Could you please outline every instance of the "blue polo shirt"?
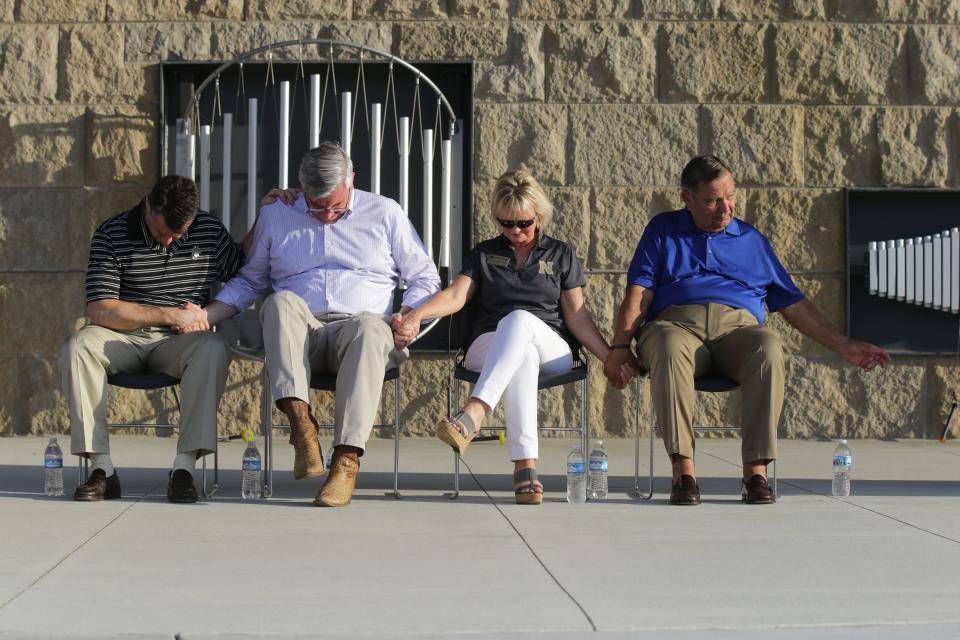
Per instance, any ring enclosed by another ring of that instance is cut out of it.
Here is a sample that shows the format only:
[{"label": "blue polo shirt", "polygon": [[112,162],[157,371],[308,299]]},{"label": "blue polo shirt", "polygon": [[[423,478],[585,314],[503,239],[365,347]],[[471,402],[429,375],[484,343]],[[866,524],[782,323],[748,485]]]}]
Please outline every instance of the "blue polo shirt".
[{"label": "blue polo shirt", "polygon": [[798,302],[804,297],[780,262],[766,238],[754,227],[736,218],[720,233],[706,233],[696,226],[689,211],[685,209],[657,214],[645,228],[628,271],[627,285],[638,285],[656,292],[646,318],[653,319],[669,305],[716,303],[748,310],[763,325],[765,318],[765,307],[771,312]]}]

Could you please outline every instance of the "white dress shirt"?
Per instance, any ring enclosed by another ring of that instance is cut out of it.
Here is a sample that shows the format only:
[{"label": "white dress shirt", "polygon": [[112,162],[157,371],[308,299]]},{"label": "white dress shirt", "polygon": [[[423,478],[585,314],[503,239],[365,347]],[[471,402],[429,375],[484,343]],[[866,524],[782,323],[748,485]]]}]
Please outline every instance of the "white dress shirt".
[{"label": "white dress shirt", "polygon": [[302,193],[294,204],[286,205],[279,200],[261,209],[245,264],[237,276],[226,283],[215,299],[241,310],[248,308],[265,290],[290,291],[303,298],[314,315],[330,313],[371,313],[387,315],[393,312],[393,295],[399,277],[407,282],[402,304],[412,307],[418,306],[440,289],[440,279],[436,268],[426,253],[420,239],[405,213],[394,200],[354,188],[347,212],[335,222],[323,223],[311,216]]}]

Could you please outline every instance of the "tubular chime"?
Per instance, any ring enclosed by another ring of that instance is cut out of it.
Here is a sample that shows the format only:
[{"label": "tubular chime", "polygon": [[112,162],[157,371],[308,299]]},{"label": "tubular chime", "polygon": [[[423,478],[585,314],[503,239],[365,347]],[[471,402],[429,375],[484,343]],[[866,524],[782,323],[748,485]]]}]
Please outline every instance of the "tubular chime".
[{"label": "tubular chime", "polygon": [[[320,39],[303,39],[272,44],[246,52],[216,69],[197,88],[183,118],[176,121],[176,173],[198,180],[203,208],[208,210],[219,198],[224,224],[230,230],[232,157],[237,151],[246,152],[246,222],[248,230],[254,224],[261,194],[257,192],[257,175],[267,171],[260,159],[267,141],[260,134],[265,102],[271,97],[277,105],[278,137],[268,143],[277,145],[278,159],[276,187],[296,186],[296,175],[290,185],[290,139],[292,131],[291,113],[299,86],[308,116],[301,135],[309,135],[310,147],[317,146],[328,100],[337,113],[340,144],[349,156],[360,152],[353,143],[358,111],[370,132],[370,156],[369,190],[394,197],[408,215],[411,189],[419,185],[410,185],[410,158],[415,132],[421,140],[422,184],[422,239],[430,256],[434,257],[434,210],[439,206],[439,267],[451,267],[451,247],[459,247],[460,241],[451,241],[450,233],[460,233],[460,223],[451,224],[454,194],[462,194],[459,174],[453,174],[461,159],[453,157],[454,149],[463,152],[462,134],[457,131],[455,114],[445,96],[433,82],[412,65],[388,53],[353,43]],[[386,101],[367,104],[366,76],[362,73],[366,55],[390,65]],[[337,92],[334,49],[358,52],[359,69],[354,90]],[[382,184],[383,144],[388,119],[392,119],[396,135],[399,185]],[[300,63],[296,81],[275,82],[273,65],[273,50],[299,47]],[[244,61],[264,53],[269,65],[262,95],[254,96],[244,81]],[[409,113],[398,112],[394,67],[410,72],[415,87],[414,100]],[[236,103],[232,111],[226,109],[220,95],[220,79],[227,72],[239,72]],[[308,80],[303,71],[303,49],[315,46],[320,53],[315,61],[327,64],[326,75],[311,74]],[[436,117],[425,121],[422,111],[421,85],[428,87],[436,94]],[[210,167],[216,155],[222,164],[222,190],[218,198],[211,198]],[[208,122],[201,122],[199,104],[204,91],[209,87],[215,90],[214,111]],[[247,138],[234,136],[235,115],[246,108]],[[212,132],[222,126],[222,149],[212,149]],[[435,204],[433,195],[436,165],[439,160],[440,199]],[[246,229],[239,229],[235,235],[242,235]]]},{"label": "tubular chime", "polygon": [[872,241],[868,243],[869,276],[868,281],[870,294],[947,312],[960,313],[960,231],[955,227],[935,234],[882,241]]}]

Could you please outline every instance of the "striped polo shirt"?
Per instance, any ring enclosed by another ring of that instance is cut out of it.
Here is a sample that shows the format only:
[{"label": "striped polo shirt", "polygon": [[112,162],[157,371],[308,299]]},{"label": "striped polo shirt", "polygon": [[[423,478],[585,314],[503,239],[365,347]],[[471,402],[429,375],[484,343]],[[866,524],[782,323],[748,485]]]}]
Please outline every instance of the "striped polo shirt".
[{"label": "striped polo shirt", "polygon": [[93,235],[86,278],[86,303],[102,300],[116,299],[143,305],[167,307],[180,306],[187,302],[203,305],[209,301],[211,285],[216,281],[225,282],[234,276],[243,264],[244,258],[242,247],[234,241],[218,219],[203,211],[198,213],[186,232],[168,247],[164,247],[150,234],[144,219],[144,200],[137,206],[104,222]]}]

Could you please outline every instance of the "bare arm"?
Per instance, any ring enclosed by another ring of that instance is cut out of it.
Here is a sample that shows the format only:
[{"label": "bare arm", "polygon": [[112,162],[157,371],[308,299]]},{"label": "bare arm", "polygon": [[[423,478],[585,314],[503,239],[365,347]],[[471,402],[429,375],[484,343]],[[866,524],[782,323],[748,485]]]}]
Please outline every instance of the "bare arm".
[{"label": "bare arm", "polygon": [[[624,299],[621,305],[614,323],[612,344],[629,344],[639,327],[654,297],[654,292],[638,285],[628,285]],[[635,372],[639,372],[640,368],[631,348],[625,348],[611,349],[604,365],[604,373],[613,386],[619,389],[625,388],[627,381],[623,380],[622,372],[625,367]]]},{"label": "bare arm", "polygon": [[476,291],[476,283],[466,275],[458,275],[450,286],[438,292],[421,305],[415,309],[404,307],[400,312],[393,315],[391,319],[391,326],[394,331],[396,348],[403,348],[413,340],[418,335],[422,321],[445,316],[455,313],[463,308]]},{"label": "bare arm", "polygon": [[189,308],[148,306],[115,299],[93,301],[87,305],[87,314],[92,324],[115,330],[128,331],[153,326],[170,327],[175,329],[206,324],[204,315],[198,307]]},{"label": "bare arm", "polygon": [[564,322],[567,327],[580,343],[599,359],[605,361],[609,353],[609,345],[600,333],[592,317],[586,307],[582,287],[561,291],[560,305]]},{"label": "bare arm", "polygon": [[800,332],[840,355],[848,362],[869,371],[878,365],[882,367],[889,363],[890,357],[884,350],[872,344],[851,339],[844,335],[833,326],[813,303],[806,299],[778,310],[789,323]]}]

